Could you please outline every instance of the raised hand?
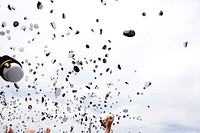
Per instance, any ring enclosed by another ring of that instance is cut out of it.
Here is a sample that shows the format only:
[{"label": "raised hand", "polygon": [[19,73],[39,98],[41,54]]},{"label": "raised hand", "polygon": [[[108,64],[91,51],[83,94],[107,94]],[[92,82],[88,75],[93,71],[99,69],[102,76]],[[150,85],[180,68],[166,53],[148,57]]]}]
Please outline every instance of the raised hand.
[{"label": "raised hand", "polygon": [[8,128],[7,130],[6,128],[6,133],[14,133],[12,128]]}]

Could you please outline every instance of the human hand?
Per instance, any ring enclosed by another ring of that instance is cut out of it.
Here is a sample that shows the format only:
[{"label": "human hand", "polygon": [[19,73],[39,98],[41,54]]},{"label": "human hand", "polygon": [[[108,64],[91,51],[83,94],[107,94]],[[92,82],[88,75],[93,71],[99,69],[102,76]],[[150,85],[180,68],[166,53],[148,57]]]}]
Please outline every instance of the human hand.
[{"label": "human hand", "polygon": [[8,128],[7,130],[6,128],[6,133],[14,133],[12,128]]},{"label": "human hand", "polygon": [[45,133],[50,133],[50,128],[46,128]]},{"label": "human hand", "polygon": [[106,127],[107,128],[111,128],[112,124],[114,120],[114,117],[110,115],[106,117],[103,121],[103,122]]}]

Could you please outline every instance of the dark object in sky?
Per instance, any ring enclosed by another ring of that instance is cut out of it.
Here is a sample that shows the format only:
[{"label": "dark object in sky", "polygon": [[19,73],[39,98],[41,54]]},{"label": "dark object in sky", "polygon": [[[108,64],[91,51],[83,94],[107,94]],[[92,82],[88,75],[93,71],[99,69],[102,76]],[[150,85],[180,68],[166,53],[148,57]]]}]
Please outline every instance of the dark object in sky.
[{"label": "dark object in sky", "polygon": [[66,18],[65,13],[62,14],[62,15],[63,20],[64,19]]},{"label": "dark object in sky", "polygon": [[56,25],[55,22],[52,22],[50,23],[53,29],[56,29]]},{"label": "dark object in sky", "polygon": [[121,70],[121,67],[119,63],[118,65],[118,69]]},{"label": "dark object in sky", "polygon": [[24,17],[24,20],[28,20],[28,17]]},{"label": "dark object in sky", "polygon": [[46,118],[44,117],[40,120],[44,121]]},{"label": "dark object in sky", "polygon": [[103,29],[100,29],[100,35],[102,35]]},{"label": "dark object in sky", "polygon": [[73,30],[71,26],[68,28],[71,30]]},{"label": "dark object in sky", "polygon": [[147,80],[144,84],[144,86],[145,88],[150,86],[152,83],[148,81]]},{"label": "dark object in sky", "polygon": [[72,90],[72,93],[76,93],[78,91],[76,90]]},{"label": "dark object in sky", "polygon": [[14,27],[16,27],[20,24],[19,23],[18,21],[14,21],[13,24]]},{"label": "dark object in sky", "polygon": [[125,84],[129,84],[126,80]]},{"label": "dark object in sky", "polygon": [[91,47],[87,44],[86,43],[86,48],[90,48]]},{"label": "dark object in sky", "polygon": [[90,87],[89,86],[85,86],[86,88],[90,90]]},{"label": "dark object in sky", "polygon": [[47,58],[51,53],[52,52],[50,52],[45,54]]},{"label": "dark object in sky", "polygon": [[144,12],[143,11],[142,16],[146,16],[146,13]]},{"label": "dark object in sky", "polygon": [[74,66],[74,68],[73,68],[75,72],[79,72],[80,70],[78,66]]},{"label": "dark object in sky", "polygon": [[8,9],[11,10],[15,10],[16,8],[12,6],[12,7],[9,5],[8,4]]},{"label": "dark object in sky", "polygon": [[161,10],[160,9],[159,16],[163,16],[163,11]]},{"label": "dark object in sky", "polygon": [[80,32],[77,30],[75,33],[75,35],[79,34]]},{"label": "dark object in sky", "polygon": [[32,109],[32,105],[28,105],[28,109]]},{"label": "dark object in sky", "polygon": [[37,7],[38,9],[42,9],[43,7],[42,3],[39,1],[38,0]]},{"label": "dark object in sky", "polygon": [[106,50],[107,46],[105,45],[101,48],[104,50]]},{"label": "dark object in sky", "polygon": [[103,120],[100,120],[101,126],[104,126],[102,127],[106,128],[105,123]]},{"label": "dark object in sky", "polygon": [[53,59],[51,62],[53,65],[56,61],[56,59]]},{"label": "dark object in sky", "polygon": [[185,48],[187,47],[188,43],[189,42],[184,42],[183,44]]},{"label": "dark object in sky", "polygon": [[18,84],[14,83],[15,88],[18,89],[19,89],[19,88]]},{"label": "dark object in sky", "polygon": [[43,103],[44,102],[44,98],[43,96],[41,102]]},{"label": "dark object in sky", "polygon": [[135,31],[133,30],[124,30],[123,35],[127,37],[131,37],[135,36]]},{"label": "dark object in sky", "polygon": [[104,64],[105,62],[106,64],[107,60],[105,58],[102,60]]},{"label": "dark object in sky", "polygon": [[12,10],[11,6],[9,5],[8,4],[8,9],[11,10]]}]

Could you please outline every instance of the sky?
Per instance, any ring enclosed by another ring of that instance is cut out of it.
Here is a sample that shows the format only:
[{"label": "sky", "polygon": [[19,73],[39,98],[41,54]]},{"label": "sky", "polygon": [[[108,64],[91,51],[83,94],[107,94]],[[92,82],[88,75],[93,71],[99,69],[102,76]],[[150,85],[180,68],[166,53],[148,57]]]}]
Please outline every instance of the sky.
[{"label": "sky", "polygon": [[[6,126],[12,126],[15,132],[22,133],[25,129],[32,128],[41,133],[48,126],[53,133],[75,133],[88,132],[88,128],[91,124],[92,132],[104,132],[99,120],[110,114],[115,118],[112,128],[112,132],[135,133],[200,133],[200,129],[199,125],[200,121],[200,99],[199,81],[200,71],[200,47],[199,42],[200,26],[199,7],[200,1],[196,0],[141,0],[139,1],[133,0],[48,0],[44,1],[30,0],[1,0],[0,5],[0,56],[7,55],[16,59],[22,64],[24,75],[23,79],[16,83],[7,82],[0,78],[0,132],[5,131]],[[135,30],[135,36],[129,37],[122,34],[126,30]],[[163,14],[159,15],[162,10]],[[73,69],[77,67],[80,69]]]}]

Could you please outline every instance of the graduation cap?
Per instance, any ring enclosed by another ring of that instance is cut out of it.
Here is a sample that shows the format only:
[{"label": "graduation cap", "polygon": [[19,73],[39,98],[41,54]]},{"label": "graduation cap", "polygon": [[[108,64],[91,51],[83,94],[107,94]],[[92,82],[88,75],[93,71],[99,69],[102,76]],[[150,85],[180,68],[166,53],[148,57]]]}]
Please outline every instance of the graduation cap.
[{"label": "graduation cap", "polygon": [[22,67],[22,65],[16,60],[6,55],[1,57],[0,58],[0,74],[3,79],[7,81],[13,82],[17,82],[21,80],[23,78],[24,74]]},{"label": "graduation cap", "polygon": [[101,126],[104,126],[102,127],[106,128],[105,121],[104,120],[100,120]]},{"label": "graduation cap", "polygon": [[135,36],[135,31],[133,30],[124,30],[123,35],[127,37],[131,37]]}]

